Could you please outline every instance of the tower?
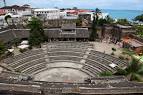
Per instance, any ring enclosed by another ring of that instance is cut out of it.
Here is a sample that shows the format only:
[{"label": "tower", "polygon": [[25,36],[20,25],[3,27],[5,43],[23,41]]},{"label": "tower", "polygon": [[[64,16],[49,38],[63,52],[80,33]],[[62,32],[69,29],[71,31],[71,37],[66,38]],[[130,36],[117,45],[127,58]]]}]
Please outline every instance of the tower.
[{"label": "tower", "polygon": [[4,6],[6,6],[6,0],[3,0]]},{"label": "tower", "polygon": [[6,6],[6,0],[0,0],[0,4],[2,4],[1,8],[3,6]]}]

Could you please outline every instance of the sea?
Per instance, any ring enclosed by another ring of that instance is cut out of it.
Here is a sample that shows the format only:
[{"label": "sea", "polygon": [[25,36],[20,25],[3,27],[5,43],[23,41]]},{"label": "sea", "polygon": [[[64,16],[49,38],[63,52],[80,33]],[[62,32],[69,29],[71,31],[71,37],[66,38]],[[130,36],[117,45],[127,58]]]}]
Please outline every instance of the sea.
[{"label": "sea", "polygon": [[104,13],[108,13],[112,18],[117,19],[129,19],[127,20],[131,21],[137,16],[143,14],[143,9],[142,11],[140,10],[117,10],[105,9],[100,10]]}]

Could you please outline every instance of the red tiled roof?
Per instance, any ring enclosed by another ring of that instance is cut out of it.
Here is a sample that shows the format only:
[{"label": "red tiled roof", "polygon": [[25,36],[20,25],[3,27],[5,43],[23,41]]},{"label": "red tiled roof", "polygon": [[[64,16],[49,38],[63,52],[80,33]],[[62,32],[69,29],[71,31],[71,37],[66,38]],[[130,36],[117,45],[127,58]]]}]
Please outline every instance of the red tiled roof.
[{"label": "red tiled roof", "polygon": [[0,9],[0,15],[6,14],[5,10],[4,9]]}]

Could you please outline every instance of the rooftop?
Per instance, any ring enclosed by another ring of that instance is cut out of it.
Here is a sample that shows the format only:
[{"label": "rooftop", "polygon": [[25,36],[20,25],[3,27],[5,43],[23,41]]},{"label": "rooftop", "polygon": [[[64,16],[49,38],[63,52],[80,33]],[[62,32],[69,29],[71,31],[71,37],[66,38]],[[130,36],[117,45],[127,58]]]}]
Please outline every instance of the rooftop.
[{"label": "rooftop", "polygon": [[125,28],[123,29],[132,28],[132,26],[127,25],[123,25],[117,24],[116,26],[120,28]]},{"label": "rooftop", "polygon": [[53,9],[55,8],[51,9],[53,8],[49,8],[47,9],[36,9],[33,11],[58,11],[60,9]]},{"label": "rooftop", "polygon": [[11,6],[7,6],[0,8],[1,9],[16,9],[21,10],[26,8],[30,8],[26,6],[24,6],[13,5]]}]

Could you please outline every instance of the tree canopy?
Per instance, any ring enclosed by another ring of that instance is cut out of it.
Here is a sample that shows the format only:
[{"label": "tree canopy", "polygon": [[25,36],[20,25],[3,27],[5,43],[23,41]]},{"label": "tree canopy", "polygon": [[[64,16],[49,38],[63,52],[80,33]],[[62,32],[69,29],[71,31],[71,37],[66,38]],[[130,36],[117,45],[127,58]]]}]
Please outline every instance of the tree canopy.
[{"label": "tree canopy", "polygon": [[13,18],[9,15],[6,15],[4,18],[7,24],[8,24],[9,26],[8,19]]},{"label": "tree canopy", "polygon": [[97,7],[95,10],[95,12],[93,17],[92,26],[91,25],[92,29],[90,36],[90,40],[92,41],[96,41],[95,40],[97,37],[97,29],[99,17],[100,12],[101,14],[101,9],[100,11]]},{"label": "tree canopy", "polygon": [[136,27],[135,25],[137,35],[143,38],[143,25],[137,25]]},{"label": "tree canopy", "polygon": [[118,19],[116,23],[118,24],[125,25],[130,25],[130,22],[126,19]]},{"label": "tree canopy", "polygon": [[29,43],[31,46],[36,46],[41,45],[39,44],[45,41],[45,37],[42,23],[38,18],[33,17],[32,17],[30,22],[29,20],[28,27],[30,28],[30,32]]},{"label": "tree canopy", "polygon": [[5,53],[6,49],[4,44],[1,40],[0,42],[0,56]]},{"label": "tree canopy", "polygon": [[143,22],[143,14],[137,16],[133,19],[136,21],[138,21]]},{"label": "tree canopy", "polygon": [[108,76],[112,76],[113,74],[112,73],[108,71],[103,71],[105,72],[102,72],[98,75],[102,77]]},{"label": "tree canopy", "polygon": [[105,18],[108,24],[111,24],[115,22],[115,20],[108,15],[107,14],[106,18]]},{"label": "tree canopy", "polygon": [[126,69],[120,69],[120,67],[115,75],[123,75],[127,76],[127,78],[131,81],[143,81],[143,64],[139,63],[139,60],[133,59],[132,60],[129,64]]}]

